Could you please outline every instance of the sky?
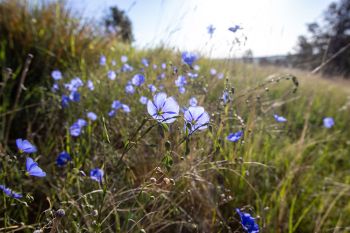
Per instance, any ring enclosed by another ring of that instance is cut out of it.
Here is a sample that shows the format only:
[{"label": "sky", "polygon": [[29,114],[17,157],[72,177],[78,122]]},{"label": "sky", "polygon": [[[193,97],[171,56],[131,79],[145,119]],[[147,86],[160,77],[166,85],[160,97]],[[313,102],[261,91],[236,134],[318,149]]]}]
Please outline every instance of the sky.
[{"label": "sky", "polygon": [[[289,52],[293,53],[297,41],[297,37],[307,33],[306,24],[322,19],[322,14],[333,0],[68,0],[68,4],[72,9],[85,17],[99,21],[108,13],[108,8],[115,5],[126,12],[133,24],[133,31],[135,39],[133,45],[137,48],[147,48],[159,46],[160,44],[183,51],[194,51],[213,58],[238,57],[250,48],[256,57],[264,56],[283,55]],[[210,23],[216,28],[212,37],[207,32],[207,27]],[[243,29],[233,33],[227,29],[235,25],[240,25]]]}]

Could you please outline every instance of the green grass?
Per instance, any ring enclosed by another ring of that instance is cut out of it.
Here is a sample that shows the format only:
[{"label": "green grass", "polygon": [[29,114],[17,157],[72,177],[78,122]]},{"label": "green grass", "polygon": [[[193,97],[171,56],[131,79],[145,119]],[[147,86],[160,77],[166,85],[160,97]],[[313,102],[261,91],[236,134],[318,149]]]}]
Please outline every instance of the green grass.
[{"label": "green grass", "polygon": [[[20,64],[12,84],[8,84],[2,79],[1,96],[7,98],[1,110],[1,136],[7,129],[8,117],[15,113],[12,130],[16,129],[17,119],[26,119],[25,130],[15,133],[28,139],[38,147],[38,153],[32,155],[47,174],[45,179],[25,176],[25,155],[18,153],[13,138],[7,142],[0,140],[0,182],[25,196],[17,201],[0,193],[0,232],[22,231],[31,233],[36,229],[54,232],[244,232],[235,209],[239,208],[255,216],[262,232],[346,232],[350,230],[350,165],[349,161],[350,149],[350,84],[342,80],[326,80],[301,71],[249,65],[232,60],[213,60],[202,58],[197,62],[201,68],[197,79],[187,79],[186,93],[181,95],[173,83],[178,75],[193,71],[181,62],[180,53],[162,48],[146,51],[139,51],[111,40],[106,44],[91,46],[88,53],[72,54],[77,43],[61,48],[67,56],[55,58],[53,64],[62,64],[63,80],[59,81],[60,91],[53,93],[48,80],[22,90],[21,97],[28,101],[33,95],[40,96],[33,110],[29,108],[27,101],[20,101],[16,112],[10,104],[9,90],[14,90],[24,66]],[[173,124],[166,125],[157,123],[148,115],[146,107],[139,102],[139,97],[143,95],[152,98],[146,84],[163,85],[168,96],[174,96],[181,106],[186,106],[189,98],[195,96],[211,117],[210,125],[207,130],[188,136],[184,133],[183,113]],[[63,109],[60,103],[62,94],[68,94],[62,85],[78,75],[83,81],[92,80],[96,89],[92,92],[85,87],[80,87],[81,101]],[[141,61],[143,57],[149,58],[151,66],[145,69],[146,83],[132,95],[127,95],[124,90],[125,85],[142,66]],[[69,127],[79,118],[86,118],[87,111],[93,111],[99,116],[97,121],[88,123],[81,135],[75,139],[69,135]],[[130,73],[120,73],[113,82],[107,78],[107,70],[120,68],[120,55],[127,55],[135,70]],[[132,108],[130,113],[118,111],[116,117],[110,118],[108,114],[112,100],[119,100]],[[74,160],[65,167],[56,167],[55,160],[60,151],[67,151]],[[102,168],[105,173],[103,183],[99,184],[89,178],[89,170],[96,167]],[[244,138],[235,144],[226,140],[228,133],[244,129]],[[334,117],[335,126],[330,129],[323,128],[322,119],[327,116]],[[208,73],[211,67],[225,74],[225,79],[219,80]],[[103,67],[98,64],[99,54],[106,54],[109,66]],[[225,90],[230,92],[231,101],[224,105],[220,99]],[[272,114],[282,115],[289,120],[284,123],[276,123]],[[51,65],[47,65],[41,77],[50,80]],[[7,49],[2,49],[1,61],[7,61]],[[54,213],[59,209],[65,210],[65,216],[59,217]],[[156,80],[161,71],[166,73],[165,80]],[[115,68],[109,64],[113,58],[119,63]],[[167,69],[163,71],[159,68],[162,62],[167,63]],[[27,119],[23,115],[35,111],[32,118]],[[172,66],[178,67],[178,74],[174,74]],[[158,70],[152,70],[152,64],[158,64]]]}]

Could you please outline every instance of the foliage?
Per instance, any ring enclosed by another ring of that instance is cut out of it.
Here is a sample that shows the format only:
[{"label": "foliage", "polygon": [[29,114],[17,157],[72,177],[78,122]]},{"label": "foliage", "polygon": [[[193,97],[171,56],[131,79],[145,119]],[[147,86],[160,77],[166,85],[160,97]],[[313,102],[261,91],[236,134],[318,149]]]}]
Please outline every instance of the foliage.
[{"label": "foliage", "polygon": [[298,39],[297,55],[293,59],[294,65],[297,67],[307,69],[314,69],[323,64],[325,64],[322,68],[323,73],[330,75],[334,75],[338,74],[346,77],[350,76],[350,32],[350,0],[340,0],[337,2],[331,3],[323,16],[323,21],[321,24],[316,22],[308,24],[308,31],[311,35],[309,37],[305,36],[300,36]]},{"label": "foliage", "polygon": [[116,6],[112,7],[110,7],[110,11],[109,15],[105,17],[104,22],[107,34],[109,34],[121,39],[121,41],[129,43],[131,43],[134,39],[132,31],[132,23],[124,11],[121,10]]}]

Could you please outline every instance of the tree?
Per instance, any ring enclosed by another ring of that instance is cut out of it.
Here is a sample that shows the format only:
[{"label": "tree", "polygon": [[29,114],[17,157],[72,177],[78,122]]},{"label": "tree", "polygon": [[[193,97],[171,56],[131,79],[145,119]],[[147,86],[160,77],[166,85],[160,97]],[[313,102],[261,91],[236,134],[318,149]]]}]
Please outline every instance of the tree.
[{"label": "tree", "polygon": [[132,31],[132,23],[131,21],[124,11],[121,10],[116,6],[110,8],[110,12],[104,20],[105,29],[107,34],[113,34],[119,38],[124,42],[131,43],[134,39]]},{"label": "tree", "polygon": [[307,25],[311,37],[301,36],[298,38],[297,49],[297,53],[293,60],[294,65],[297,67],[307,69],[313,69],[317,68],[324,73],[330,75],[343,75],[346,77],[350,77],[350,0],[340,0],[337,2],[331,3],[328,8],[324,13],[322,27],[318,22],[311,23]]}]

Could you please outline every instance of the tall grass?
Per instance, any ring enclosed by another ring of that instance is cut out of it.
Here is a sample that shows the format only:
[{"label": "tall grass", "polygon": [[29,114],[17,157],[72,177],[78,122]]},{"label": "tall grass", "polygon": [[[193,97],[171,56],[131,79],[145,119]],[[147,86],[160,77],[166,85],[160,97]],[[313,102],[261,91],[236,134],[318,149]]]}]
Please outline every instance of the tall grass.
[{"label": "tall grass", "polygon": [[[23,199],[15,199],[0,194],[0,231],[8,232],[15,231],[32,232],[36,230],[56,232],[244,232],[235,208],[239,208],[255,216],[262,232],[346,232],[349,228],[350,165],[348,161],[350,141],[349,122],[350,104],[348,83],[332,82],[297,71],[285,71],[274,68],[252,66],[231,61],[214,61],[203,58],[198,61],[200,68],[197,79],[187,78],[186,92],[182,95],[174,84],[176,77],[195,71],[182,62],[180,53],[159,49],[144,51],[136,51],[111,42],[107,48],[99,49],[93,47],[88,59],[83,53],[77,61],[64,65],[62,80],[58,81],[60,89],[54,93],[41,83],[27,89],[27,93],[36,88],[43,88],[41,104],[35,109],[42,114],[41,130],[36,133],[36,126],[27,118],[27,136],[38,148],[38,153],[31,155],[48,175],[44,178],[29,177],[25,175],[25,159],[28,155],[20,154],[12,143],[2,144],[0,168],[0,183],[24,194]],[[208,129],[190,135],[186,134],[183,114],[172,124],[162,124],[155,121],[147,112],[147,108],[139,102],[140,96],[154,97],[146,85],[153,84],[170,96],[174,96],[181,107],[188,106],[189,97],[194,96],[210,115],[211,120]],[[81,96],[80,102],[70,102],[67,108],[61,107],[61,96],[70,94],[63,85],[78,75],[85,84],[78,90]],[[125,93],[125,86],[134,74],[142,72],[147,80],[133,95]],[[107,79],[107,73],[111,70],[119,70],[122,65],[120,55],[126,55],[134,68],[133,72],[119,72],[115,80]],[[89,122],[79,137],[71,137],[69,127],[79,118],[84,118]],[[113,100],[118,100],[131,107],[130,114],[119,110],[113,118],[108,115]],[[58,167],[55,162],[57,155],[64,150],[73,158],[66,166]],[[101,184],[89,178],[89,171],[97,167],[103,169],[105,174]],[[226,140],[228,133],[244,130],[244,137],[236,143]],[[322,121],[327,115],[335,119],[335,127],[328,129],[323,126]],[[225,74],[225,78],[220,80],[209,73],[212,67]],[[21,102],[17,114],[21,118],[26,110],[27,102]],[[99,118],[95,121],[88,120],[86,113],[90,111],[95,112]],[[288,122],[276,122],[272,114],[284,115]],[[104,67],[97,63],[101,54],[106,55],[107,63]],[[228,92],[230,101],[225,104],[221,98],[224,92]],[[94,83],[95,88],[92,92],[86,86],[88,79]],[[145,68],[141,61],[145,56],[151,65]],[[51,69],[43,71],[43,77],[50,79]],[[156,78],[162,73],[166,74],[164,79]],[[167,64],[166,70],[161,68],[162,62]],[[112,60],[117,62],[117,66],[112,66]],[[7,114],[11,107],[1,113]]]}]

